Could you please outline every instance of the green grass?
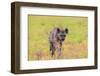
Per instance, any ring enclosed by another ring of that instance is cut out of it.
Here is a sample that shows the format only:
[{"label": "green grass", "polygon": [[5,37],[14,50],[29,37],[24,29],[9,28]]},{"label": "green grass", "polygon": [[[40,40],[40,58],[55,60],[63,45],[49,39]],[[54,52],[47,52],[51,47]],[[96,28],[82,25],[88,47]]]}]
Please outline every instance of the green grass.
[{"label": "green grass", "polygon": [[[88,18],[86,17],[74,17],[64,16],[66,17],[62,16],[41,16],[29,15],[28,18],[28,37],[29,35],[28,40],[28,60],[39,60],[37,59],[44,60],[52,59],[50,58],[49,43],[48,39],[49,33],[54,27],[61,27],[66,28],[66,26],[69,30],[69,33],[63,45],[63,54],[62,59],[74,59],[83,58],[87,58],[88,54],[87,45],[88,29]],[[41,56],[40,57],[40,58],[37,57]]]}]

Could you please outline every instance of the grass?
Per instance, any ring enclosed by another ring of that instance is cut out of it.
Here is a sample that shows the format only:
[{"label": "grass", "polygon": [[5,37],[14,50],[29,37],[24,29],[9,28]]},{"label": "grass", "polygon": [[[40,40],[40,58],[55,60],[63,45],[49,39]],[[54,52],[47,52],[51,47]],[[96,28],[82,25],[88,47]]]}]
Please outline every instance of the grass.
[{"label": "grass", "polygon": [[88,49],[87,45],[88,29],[88,18],[86,17],[74,17],[64,16],[66,17],[62,16],[43,16],[29,15],[28,18],[28,36],[29,34],[28,43],[28,60],[48,60],[52,59],[50,55],[49,47],[49,43],[48,39],[49,33],[54,27],[61,27],[66,28],[66,26],[69,30],[69,33],[64,42],[63,47],[62,55],[62,59],[72,59],[87,58],[88,56],[88,52],[87,48]]}]

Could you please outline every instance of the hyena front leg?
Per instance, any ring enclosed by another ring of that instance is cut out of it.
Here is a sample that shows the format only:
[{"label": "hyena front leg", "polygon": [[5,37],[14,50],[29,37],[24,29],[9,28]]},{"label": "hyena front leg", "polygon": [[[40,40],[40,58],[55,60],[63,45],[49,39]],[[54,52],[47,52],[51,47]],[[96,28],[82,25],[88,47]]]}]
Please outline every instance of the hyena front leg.
[{"label": "hyena front leg", "polygon": [[58,51],[57,58],[60,59],[61,59],[62,55],[61,46],[59,49],[58,47],[57,53]]},{"label": "hyena front leg", "polygon": [[57,58],[60,59],[61,59],[62,55],[62,43],[60,43],[60,47],[59,45],[57,52],[58,50],[58,54]]},{"label": "hyena front leg", "polygon": [[51,57],[54,58],[55,56],[55,50],[52,50],[51,53]]},{"label": "hyena front leg", "polygon": [[55,52],[55,48],[51,42],[50,47],[51,57],[54,58]]}]

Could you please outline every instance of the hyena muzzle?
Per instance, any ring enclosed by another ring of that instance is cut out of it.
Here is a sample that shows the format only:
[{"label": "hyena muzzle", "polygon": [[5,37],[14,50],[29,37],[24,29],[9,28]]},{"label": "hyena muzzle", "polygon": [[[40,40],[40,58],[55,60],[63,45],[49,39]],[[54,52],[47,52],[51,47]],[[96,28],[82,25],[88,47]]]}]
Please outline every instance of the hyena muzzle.
[{"label": "hyena muzzle", "polygon": [[51,56],[53,57],[55,54],[55,50],[57,53],[57,57],[58,59],[61,58],[61,53],[62,55],[61,51],[62,53],[62,44],[64,41],[68,33],[68,28],[62,29],[64,28],[62,28],[57,27],[53,29],[50,33],[49,38],[50,48]]}]

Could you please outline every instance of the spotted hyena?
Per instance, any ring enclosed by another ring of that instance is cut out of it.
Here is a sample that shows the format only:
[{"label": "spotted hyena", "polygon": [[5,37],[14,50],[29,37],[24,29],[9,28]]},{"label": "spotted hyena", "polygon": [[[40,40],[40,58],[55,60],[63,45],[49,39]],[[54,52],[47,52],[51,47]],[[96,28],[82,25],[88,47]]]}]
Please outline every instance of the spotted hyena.
[{"label": "spotted hyena", "polygon": [[57,53],[57,58],[61,58],[61,53],[62,55],[61,51],[62,53],[62,44],[64,41],[68,33],[68,28],[62,29],[64,28],[61,28],[57,27],[53,29],[50,33],[49,38],[50,48],[51,56],[53,57],[55,54],[55,50]]}]

